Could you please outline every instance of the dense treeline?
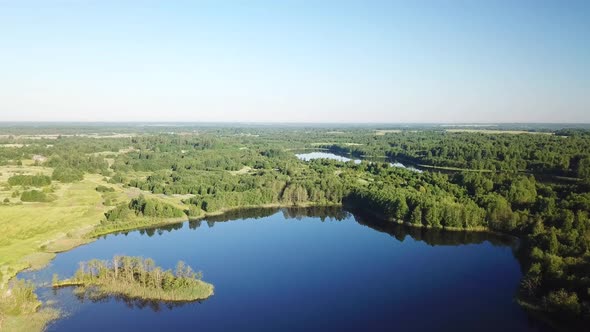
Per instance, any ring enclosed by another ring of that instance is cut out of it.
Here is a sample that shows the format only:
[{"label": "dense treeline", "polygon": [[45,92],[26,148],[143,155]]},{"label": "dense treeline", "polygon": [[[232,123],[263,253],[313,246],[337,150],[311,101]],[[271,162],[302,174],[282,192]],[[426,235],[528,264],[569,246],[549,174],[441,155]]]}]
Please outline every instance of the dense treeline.
[{"label": "dense treeline", "polygon": [[156,265],[152,259],[148,258],[124,256],[114,256],[111,261],[93,260],[86,262],[81,262],[79,268],[71,279],[60,281],[55,274],[52,283],[53,287],[60,287],[73,285],[94,286],[99,286],[101,291],[110,294],[121,294],[136,298],[172,301],[192,301],[209,297],[213,292],[213,286],[202,281],[202,272],[195,273],[191,267],[179,261],[174,272],[170,270],[164,270]]},{"label": "dense treeline", "polygon": [[102,157],[89,155],[88,156],[72,155],[59,155],[51,158],[47,163],[48,166],[53,167],[57,169],[60,168],[79,171],[79,172],[94,173],[99,173],[108,172],[108,163]]},{"label": "dense treeline", "polygon": [[176,218],[185,216],[184,212],[170,204],[154,199],[145,198],[142,194],[138,198],[134,198],[127,204],[123,204],[119,205],[114,209],[106,213],[106,221],[112,221],[125,220],[135,216],[136,217],[172,218]]},{"label": "dense treeline", "polygon": [[[141,152],[130,153],[117,159],[112,167],[118,172],[110,179],[158,194],[189,194],[194,196],[184,202],[190,205],[188,211],[191,216],[198,216],[203,212],[210,212],[230,208],[275,204],[287,205],[322,204],[339,204],[347,191],[342,174],[334,175],[334,169],[327,170],[335,166],[328,166],[318,163],[302,170],[302,163],[292,154],[279,149],[266,147],[241,149],[229,144],[218,142],[215,148],[210,145],[194,143],[194,139],[184,138],[180,141],[173,137],[151,137],[160,152],[143,152],[157,150],[148,143],[150,138],[142,138],[138,141],[143,147]],[[133,172],[151,170],[151,174],[144,178],[132,178]],[[176,152],[169,154],[170,149]]]},{"label": "dense treeline", "polygon": [[408,222],[417,226],[423,226],[436,228],[461,229],[488,228],[485,218],[485,211],[469,199],[457,200],[451,196],[440,199],[440,197],[418,193],[413,190],[393,189],[376,189],[370,188],[356,190],[346,199],[354,207],[361,207],[383,218],[403,222]]},{"label": "dense treeline", "polygon": [[539,134],[535,135],[529,134],[498,134],[433,131],[395,133],[361,140],[364,144],[355,146],[337,144],[325,146],[337,153],[359,156],[381,157],[386,156],[392,159],[428,165],[473,169],[512,171],[529,171],[547,174],[585,178],[590,177],[590,139],[588,134],[581,134],[566,136]]}]

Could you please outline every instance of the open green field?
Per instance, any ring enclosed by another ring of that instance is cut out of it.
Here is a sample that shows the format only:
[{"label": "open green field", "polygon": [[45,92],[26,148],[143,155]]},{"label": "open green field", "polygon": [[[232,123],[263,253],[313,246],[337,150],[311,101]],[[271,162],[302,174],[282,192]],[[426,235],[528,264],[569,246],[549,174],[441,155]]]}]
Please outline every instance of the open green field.
[{"label": "open green field", "polygon": [[[67,250],[88,241],[84,236],[99,222],[108,208],[102,204],[102,196],[95,189],[98,184],[106,185],[99,175],[86,175],[85,179],[79,183],[67,184],[59,184],[57,191],[53,194],[58,198],[51,202],[13,204],[0,206],[0,228],[3,232],[0,236],[0,270],[3,276],[2,284],[19,271],[28,267],[41,267],[54,257],[55,252]],[[3,196],[7,196],[7,192],[2,192]],[[3,169],[3,173],[7,172]]]},{"label": "open green field", "polygon": [[[98,184],[106,185],[100,175],[87,175],[83,181],[71,184],[63,184],[54,182],[52,186],[56,190],[51,194],[56,199],[50,202],[21,202],[19,197],[12,197],[12,192],[24,190],[21,186],[9,187],[6,183],[9,177],[16,174],[38,174],[51,175],[52,168],[34,166],[2,166],[0,170],[0,200],[8,198],[10,203],[0,205],[0,290],[15,275],[20,271],[27,268],[39,268],[47,264],[58,252],[67,250],[90,241],[85,235],[100,221],[108,207],[102,204],[103,198],[95,189]],[[0,316],[0,329],[8,331],[41,331],[48,322],[59,317],[59,312],[51,308],[45,308],[16,315]],[[120,189],[116,195],[125,196]],[[3,298],[9,294],[0,294]]]},{"label": "open green field", "polygon": [[[51,194],[57,198],[50,202],[20,202],[20,199],[11,197],[11,192],[23,189],[15,186],[6,191],[6,182],[9,176],[15,174],[51,174],[51,168],[28,166],[6,166],[0,168],[2,175],[0,179],[0,185],[5,184],[0,193],[0,199],[9,198],[11,203],[4,205],[0,205],[0,230],[0,260],[1,286],[18,272],[27,268],[39,268],[45,265],[59,252],[65,251],[93,240],[88,236],[104,217],[104,213],[114,206],[104,206],[104,196],[109,195],[116,203],[126,202],[131,198],[143,195],[169,203],[181,209],[185,208],[181,201],[187,195],[157,195],[134,188],[124,188],[119,185],[107,184],[101,175],[86,174],[84,180],[76,183],[61,184],[54,181],[52,185],[58,189]],[[94,189],[100,185],[115,188],[115,192],[103,194]]]},{"label": "open green field", "polygon": [[[27,165],[22,166],[0,166],[0,202],[7,198],[10,203],[0,204],[0,290],[18,273],[28,268],[37,269],[41,268],[50,262],[58,252],[66,251],[93,240],[91,234],[104,218],[104,213],[113,208],[104,204],[106,196],[114,203],[122,203],[141,194],[173,205],[179,208],[186,208],[180,201],[188,195],[158,195],[135,188],[125,188],[120,185],[108,184],[102,175],[86,174],[83,181],[72,183],[61,183],[53,181],[51,187],[54,191],[50,193],[55,199],[50,202],[21,202],[20,196],[13,197],[13,192],[21,192],[27,189],[20,186],[10,187],[7,183],[9,177],[15,175],[52,175],[53,168]],[[59,312],[51,307],[45,307],[40,310],[22,314],[3,316],[0,311],[0,331],[41,331],[50,321],[59,317]],[[141,219],[136,227],[152,224],[164,223],[167,221]],[[115,188],[114,192],[100,193],[95,188],[100,185]],[[1,298],[9,294],[0,293]],[[44,188],[27,188],[41,190]],[[143,174],[138,172],[140,178]]]}]

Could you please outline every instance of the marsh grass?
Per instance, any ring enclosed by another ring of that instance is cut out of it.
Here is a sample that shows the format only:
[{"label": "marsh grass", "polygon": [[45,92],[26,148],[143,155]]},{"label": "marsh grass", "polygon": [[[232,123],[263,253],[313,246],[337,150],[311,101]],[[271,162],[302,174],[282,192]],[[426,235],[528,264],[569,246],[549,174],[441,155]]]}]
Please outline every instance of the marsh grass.
[{"label": "marsh grass", "polygon": [[54,308],[43,308],[34,313],[15,316],[7,316],[3,319],[0,315],[0,331],[26,331],[30,332],[35,331],[43,331],[48,324],[60,317],[60,311]]},{"label": "marsh grass", "polygon": [[42,303],[38,299],[35,293],[35,287],[32,282],[18,279],[13,279],[8,285],[0,290],[0,331],[40,331],[51,321],[59,317],[59,311],[53,308],[46,308],[40,309]]},{"label": "marsh grass", "polygon": [[196,273],[188,266],[182,262],[178,262],[175,272],[156,267],[154,260],[138,257],[116,256],[110,261],[93,260],[80,263],[80,267],[72,278],[63,280],[54,275],[52,285],[55,288],[78,286],[78,294],[83,288],[85,294],[114,295],[123,295],[130,298],[146,300],[156,300],[170,302],[181,302],[201,300],[213,295],[214,286],[201,280],[201,273]]},{"label": "marsh grass", "polygon": [[198,280],[189,287],[181,287],[170,290],[165,290],[145,287],[134,283],[122,283],[102,284],[98,285],[101,292],[114,295],[121,294],[131,298],[166,301],[167,302],[187,302],[205,299],[213,295],[213,287],[211,284]]}]

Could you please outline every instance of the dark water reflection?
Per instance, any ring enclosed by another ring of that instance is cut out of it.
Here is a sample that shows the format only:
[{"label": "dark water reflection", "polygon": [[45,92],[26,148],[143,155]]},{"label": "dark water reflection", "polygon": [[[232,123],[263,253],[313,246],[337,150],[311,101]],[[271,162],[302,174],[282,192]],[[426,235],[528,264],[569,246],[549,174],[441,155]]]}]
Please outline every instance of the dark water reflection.
[{"label": "dark water reflection", "polygon": [[[89,302],[92,303],[106,303],[112,300],[118,303],[123,303],[128,309],[150,309],[154,312],[159,312],[165,309],[172,310],[172,309],[181,307],[189,304],[191,302],[165,301],[160,301],[132,298],[122,295],[108,295],[98,291],[98,290],[91,288],[75,288],[72,293],[81,304]],[[58,290],[54,290],[52,295],[57,296]]]},{"label": "dark water reflection", "polygon": [[518,245],[518,239],[513,237],[504,235],[484,232],[448,231],[437,229],[427,228],[409,227],[405,225],[379,220],[360,212],[355,214],[355,218],[358,223],[369,227],[373,229],[390,235],[402,243],[408,237],[416,241],[421,241],[432,246],[442,245],[451,246],[456,246],[468,244],[480,244],[487,242],[495,246],[500,246],[511,247],[516,249]]},{"label": "dark water reflection", "polygon": [[106,259],[118,254],[150,257],[165,268],[173,268],[178,260],[183,260],[196,269],[204,271],[204,279],[215,285],[215,295],[205,301],[189,303],[168,303],[134,300],[123,297],[106,297],[65,288],[55,291],[42,287],[38,293],[42,299],[55,301],[57,306],[66,312],[67,316],[51,325],[49,331],[162,331],[166,330],[183,331],[393,331],[547,331],[529,318],[513,299],[522,273],[513,252],[515,241],[510,238],[481,233],[451,232],[412,228],[380,221],[336,207],[318,208],[256,209],[234,211],[225,215],[163,227],[106,236],[90,244],[59,255],[49,267],[41,271],[20,274],[41,284],[48,282],[54,272],[65,278],[74,273],[78,262],[95,258]]}]

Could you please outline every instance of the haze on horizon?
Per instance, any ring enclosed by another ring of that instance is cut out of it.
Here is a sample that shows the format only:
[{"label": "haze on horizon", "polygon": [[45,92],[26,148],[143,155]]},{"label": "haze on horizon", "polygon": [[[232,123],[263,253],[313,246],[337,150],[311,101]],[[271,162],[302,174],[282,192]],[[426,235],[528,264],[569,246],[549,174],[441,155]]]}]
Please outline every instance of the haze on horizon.
[{"label": "haze on horizon", "polygon": [[590,2],[585,1],[224,1],[19,1],[0,1],[0,120],[5,121],[178,121],[201,122],[329,122],[391,123],[546,122],[572,123],[590,122]]}]

